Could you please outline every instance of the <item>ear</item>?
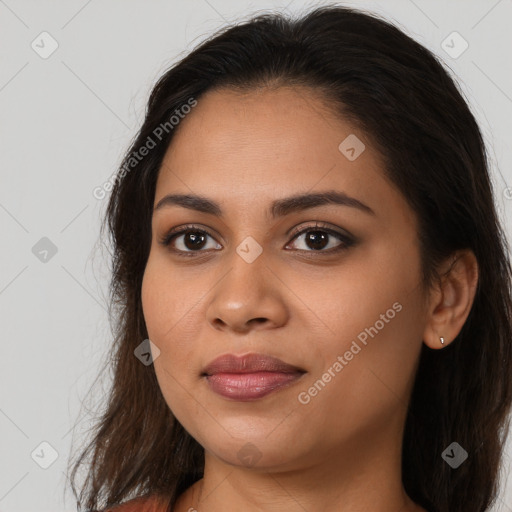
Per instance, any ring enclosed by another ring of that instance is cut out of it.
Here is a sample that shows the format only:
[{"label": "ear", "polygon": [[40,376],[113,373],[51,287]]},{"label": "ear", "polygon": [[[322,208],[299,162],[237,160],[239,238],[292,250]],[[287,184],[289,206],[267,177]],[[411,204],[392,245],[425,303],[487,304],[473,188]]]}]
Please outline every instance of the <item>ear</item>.
[{"label": "ear", "polygon": [[[460,332],[470,312],[476,292],[478,280],[478,264],[474,254],[470,249],[457,251],[440,267],[440,279],[438,285],[431,290],[428,303],[426,324],[423,336],[423,340],[426,345],[433,349],[443,348],[452,342]],[[444,340],[444,344],[441,343],[441,336]]]}]

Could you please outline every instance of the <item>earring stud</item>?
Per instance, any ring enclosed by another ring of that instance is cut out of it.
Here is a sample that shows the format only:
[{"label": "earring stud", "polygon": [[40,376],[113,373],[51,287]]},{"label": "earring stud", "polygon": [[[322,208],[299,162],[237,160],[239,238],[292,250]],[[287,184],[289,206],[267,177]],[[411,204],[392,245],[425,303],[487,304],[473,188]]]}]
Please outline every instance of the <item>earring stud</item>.
[{"label": "earring stud", "polygon": [[441,344],[444,344],[444,338],[442,337],[440,337]]}]

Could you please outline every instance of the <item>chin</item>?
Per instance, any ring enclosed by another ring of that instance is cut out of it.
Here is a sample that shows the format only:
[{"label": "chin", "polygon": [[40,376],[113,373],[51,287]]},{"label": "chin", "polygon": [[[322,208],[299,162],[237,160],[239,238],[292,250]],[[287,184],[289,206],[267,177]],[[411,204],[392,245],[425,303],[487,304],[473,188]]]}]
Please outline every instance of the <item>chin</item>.
[{"label": "chin", "polygon": [[281,467],[286,467],[292,464],[291,453],[297,455],[295,448],[292,451],[292,446],[282,440],[277,438],[272,441],[261,436],[252,439],[248,436],[243,439],[232,438],[220,440],[219,444],[215,444],[210,440],[205,446],[209,454],[227,464],[233,466],[241,468],[254,469],[255,471]]}]

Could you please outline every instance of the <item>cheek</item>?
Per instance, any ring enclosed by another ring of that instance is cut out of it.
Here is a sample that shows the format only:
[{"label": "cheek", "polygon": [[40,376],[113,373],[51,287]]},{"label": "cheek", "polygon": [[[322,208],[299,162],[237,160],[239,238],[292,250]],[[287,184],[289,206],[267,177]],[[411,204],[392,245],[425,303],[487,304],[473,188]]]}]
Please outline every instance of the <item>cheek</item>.
[{"label": "cheek", "polygon": [[198,319],[202,306],[201,298],[204,294],[204,281],[192,278],[177,267],[169,264],[164,255],[154,254],[149,258],[142,281],[141,297],[143,312],[149,338],[160,350],[162,357],[155,359],[155,366],[156,372],[163,367],[174,374],[181,372],[194,361],[193,354],[194,345],[199,338],[201,324]]},{"label": "cheek", "polygon": [[[170,321],[173,309],[172,304],[172,295],[165,293],[166,288],[164,279],[153,259],[150,256],[144,273],[141,290],[141,298],[143,313],[149,337],[154,342],[161,339],[165,328],[165,324]],[[162,314],[167,311],[166,315]]]},{"label": "cheek", "polygon": [[177,288],[175,283],[169,275],[169,270],[159,262],[157,258],[150,256],[145,271],[142,283],[141,298],[144,317],[148,333],[149,339],[158,346],[162,353],[167,352],[172,348],[172,344],[168,342],[175,337],[179,320],[183,313],[180,309],[180,304],[184,304],[176,291]]},{"label": "cheek", "polygon": [[[351,309],[352,316],[345,321],[340,317],[335,328],[336,336],[332,336],[321,348],[322,365],[315,367],[309,378],[298,391],[299,410],[315,418],[322,418],[322,428],[332,433],[340,441],[365,434],[371,435],[376,425],[386,425],[398,420],[408,401],[408,396],[415,372],[415,364],[421,348],[421,338],[418,332],[418,323],[415,304],[400,296],[394,303],[386,299],[380,303],[363,303]],[[320,442],[312,438],[310,442]]]},{"label": "cheek", "polygon": [[[323,342],[316,347],[322,354],[321,365],[315,367],[313,382],[329,368],[338,376],[329,387],[336,388],[346,399],[336,401],[345,407],[349,404],[363,413],[374,399],[383,401],[393,389],[398,396],[405,394],[421,348],[423,327],[419,256],[412,244],[407,252],[400,246],[400,251],[389,245],[372,248],[372,254],[365,254],[352,265],[338,274],[334,273],[329,282],[329,299],[317,292],[309,297],[317,307],[315,311],[329,327]],[[345,360],[339,364],[334,367],[339,355]]]},{"label": "cheek", "polygon": [[187,417],[183,413],[187,409],[190,396],[185,389],[190,385],[182,376],[191,374],[196,370],[190,365],[194,360],[192,356],[192,345],[189,338],[194,337],[193,333],[187,333],[187,319],[194,312],[189,302],[184,296],[190,288],[177,284],[178,279],[164,262],[160,261],[158,257],[150,257],[142,280],[141,299],[143,312],[149,339],[157,346],[160,351],[159,357],[154,360],[154,369],[162,393],[169,407],[180,422]]},{"label": "cheek", "polygon": [[[331,272],[323,288],[315,287],[308,281],[304,281],[300,294],[307,298],[308,306],[328,327],[327,336],[336,350],[344,349],[348,350],[352,341],[360,335],[361,341],[372,338],[368,331],[375,335],[377,330],[380,339],[387,339],[387,335],[397,330],[391,338],[398,341],[407,339],[407,331],[418,332],[411,323],[406,321],[409,316],[417,320],[421,305],[419,281],[420,276],[419,259],[416,248],[412,245],[403,251],[404,244],[397,242],[398,250],[390,243],[375,243],[361,251],[345,265]],[[334,339],[339,340],[333,344]]]}]

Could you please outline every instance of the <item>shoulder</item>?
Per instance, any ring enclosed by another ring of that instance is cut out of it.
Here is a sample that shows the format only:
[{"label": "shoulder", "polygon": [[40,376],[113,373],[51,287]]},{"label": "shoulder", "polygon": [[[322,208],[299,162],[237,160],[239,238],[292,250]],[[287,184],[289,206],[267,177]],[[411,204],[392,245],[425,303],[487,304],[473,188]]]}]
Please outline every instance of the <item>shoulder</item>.
[{"label": "shoulder", "polygon": [[167,503],[163,498],[155,495],[138,497],[106,509],[101,512],[167,512]]}]

